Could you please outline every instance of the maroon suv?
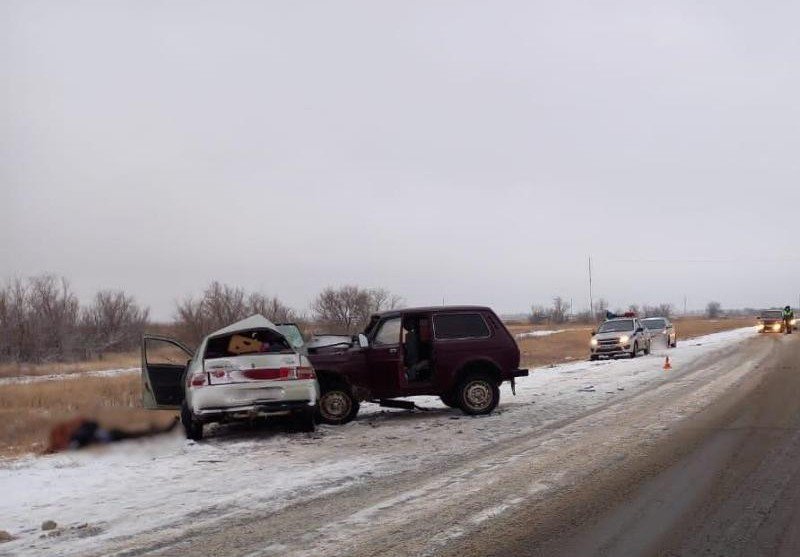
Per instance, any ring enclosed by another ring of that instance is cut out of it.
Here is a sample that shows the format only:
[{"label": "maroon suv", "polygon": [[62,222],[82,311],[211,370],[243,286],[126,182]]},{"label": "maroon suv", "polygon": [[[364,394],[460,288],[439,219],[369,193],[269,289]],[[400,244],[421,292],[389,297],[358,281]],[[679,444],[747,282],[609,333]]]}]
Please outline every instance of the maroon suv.
[{"label": "maroon suv", "polygon": [[419,395],[438,395],[447,406],[460,408],[467,414],[489,414],[499,403],[499,385],[504,381],[511,381],[513,390],[515,377],[528,376],[528,370],[519,369],[520,353],[515,340],[495,313],[487,307],[467,306],[444,306],[389,311],[373,315],[363,333],[354,338],[350,345],[309,349],[309,357],[316,371],[320,385],[319,419],[324,423],[335,424],[347,423],[357,415],[360,401],[377,402],[385,406],[413,408],[413,403],[391,399]]}]

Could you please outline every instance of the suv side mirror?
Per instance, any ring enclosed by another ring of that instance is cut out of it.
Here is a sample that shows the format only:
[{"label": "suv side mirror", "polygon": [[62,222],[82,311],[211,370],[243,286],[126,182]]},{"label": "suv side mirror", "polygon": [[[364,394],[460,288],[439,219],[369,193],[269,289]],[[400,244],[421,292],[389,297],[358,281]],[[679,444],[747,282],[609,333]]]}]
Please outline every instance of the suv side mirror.
[{"label": "suv side mirror", "polygon": [[365,349],[369,347],[369,342],[365,334],[359,334],[358,337],[358,343],[360,348]]},{"label": "suv side mirror", "polygon": [[638,327],[636,330],[637,334],[638,333],[644,332],[644,328],[642,327]]}]

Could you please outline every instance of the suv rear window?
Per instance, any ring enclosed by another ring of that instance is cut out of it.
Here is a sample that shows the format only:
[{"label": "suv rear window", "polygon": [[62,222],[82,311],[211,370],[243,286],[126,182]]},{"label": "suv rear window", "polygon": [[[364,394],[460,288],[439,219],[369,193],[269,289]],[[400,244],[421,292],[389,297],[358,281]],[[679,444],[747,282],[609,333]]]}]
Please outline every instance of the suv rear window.
[{"label": "suv rear window", "polygon": [[476,313],[472,314],[463,313],[465,314],[438,314],[433,316],[435,339],[454,339],[477,338],[485,338],[490,336],[489,328],[481,315]]}]

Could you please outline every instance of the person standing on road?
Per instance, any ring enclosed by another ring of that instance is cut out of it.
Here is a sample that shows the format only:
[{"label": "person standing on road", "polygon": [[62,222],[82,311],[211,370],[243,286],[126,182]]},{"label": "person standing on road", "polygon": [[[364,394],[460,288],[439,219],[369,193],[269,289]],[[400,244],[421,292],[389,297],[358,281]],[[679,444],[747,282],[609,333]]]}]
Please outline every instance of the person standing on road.
[{"label": "person standing on road", "polygon": [[791,306],[787,305],[783,310],[784,332],[787,334],[791,334],[793,329],[794,314]]}]

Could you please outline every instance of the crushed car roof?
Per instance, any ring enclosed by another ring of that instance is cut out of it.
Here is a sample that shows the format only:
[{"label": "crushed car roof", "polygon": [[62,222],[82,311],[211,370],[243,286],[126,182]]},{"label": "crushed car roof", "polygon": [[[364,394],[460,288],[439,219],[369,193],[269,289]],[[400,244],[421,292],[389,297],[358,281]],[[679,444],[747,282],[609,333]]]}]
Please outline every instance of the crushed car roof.
[{"label": "crushed car roof", "polygon": [[265,328],[274,330],[280,332],[273,323],[259,313],[251,316],[227,326],[208,335],[210,337],[232,333],[248,329],[252,329]]}]

